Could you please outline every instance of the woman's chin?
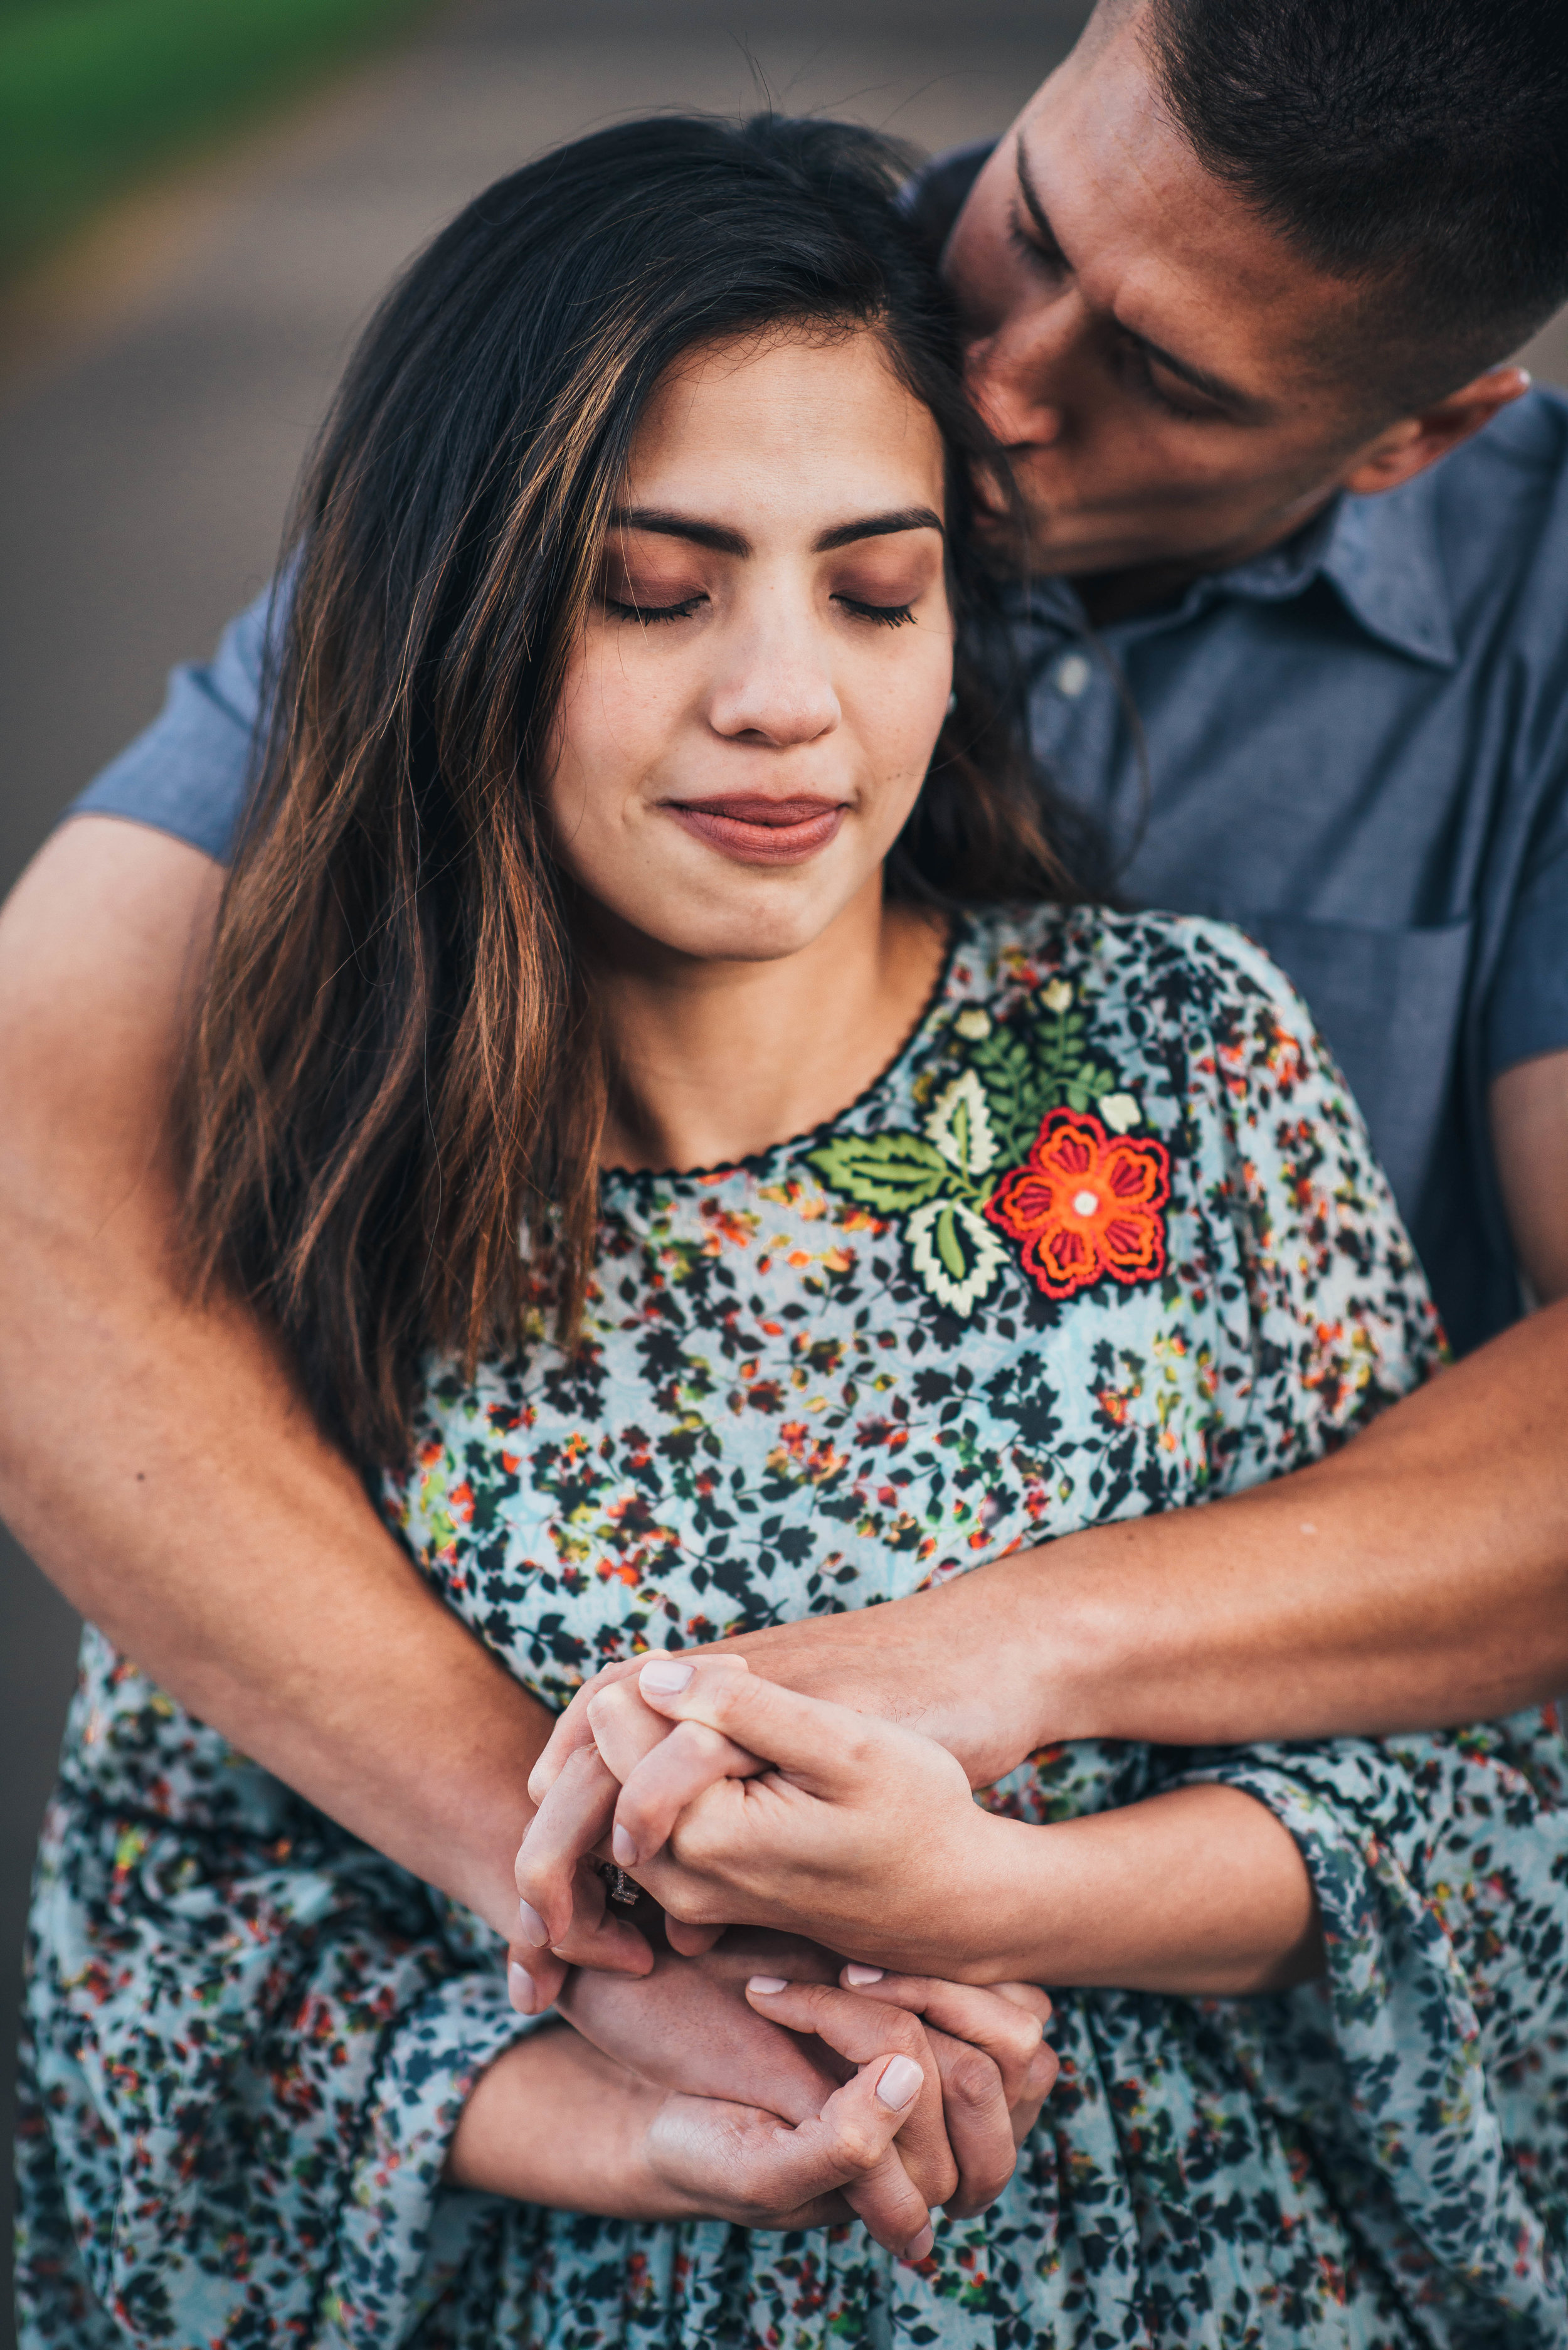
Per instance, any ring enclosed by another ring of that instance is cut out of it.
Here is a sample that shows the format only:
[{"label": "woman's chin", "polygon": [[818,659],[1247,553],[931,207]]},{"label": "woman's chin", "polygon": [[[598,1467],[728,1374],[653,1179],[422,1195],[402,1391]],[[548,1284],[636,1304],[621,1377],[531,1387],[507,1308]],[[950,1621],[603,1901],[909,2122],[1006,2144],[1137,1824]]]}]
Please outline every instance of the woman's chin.
[{"label": "woman's chin", "polygon": [[659,876],[659,887],[607,895],[597,901],[618,927],[639,936],[665,955],[698,962],[731,965],[778,962],[807,951],[841,921],[864,892],[864,878],[834,887],[805,886],[807,878],[797,870],[792,874],[746,876],[751,886],[716,889],[695,887],[690,873]]},{"label": "woman's chin", "polygon": [[782,915],[774,919],[732,919],[709,925],[682,926],[679,933],[659,941],[671,951],[693,962],[723,965],[781,962],[805,951],[820,938],[832,918],[819,921],[805,921]]}]

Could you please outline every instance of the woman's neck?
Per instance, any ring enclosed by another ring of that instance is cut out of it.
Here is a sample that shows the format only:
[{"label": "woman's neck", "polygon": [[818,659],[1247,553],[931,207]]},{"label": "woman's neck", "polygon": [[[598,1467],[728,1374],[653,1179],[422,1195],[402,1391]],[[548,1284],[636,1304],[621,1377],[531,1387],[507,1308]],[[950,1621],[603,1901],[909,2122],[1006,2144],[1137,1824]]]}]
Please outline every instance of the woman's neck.
[{"label": "woman's neck", "polygon": [[726,1165],[811,1129],[846,1107],[896,1056],[919,1019],[938,977],[946,943],[947,925],[925,911],[882,903],[880,878],[807,948],[774,961],[712,962],[667,953],[644,940],[602,935],[595,957],[595,983],[606,1020],[612,1071],[611,1101],[601,1153],[607,1167],[676,1170]]}]

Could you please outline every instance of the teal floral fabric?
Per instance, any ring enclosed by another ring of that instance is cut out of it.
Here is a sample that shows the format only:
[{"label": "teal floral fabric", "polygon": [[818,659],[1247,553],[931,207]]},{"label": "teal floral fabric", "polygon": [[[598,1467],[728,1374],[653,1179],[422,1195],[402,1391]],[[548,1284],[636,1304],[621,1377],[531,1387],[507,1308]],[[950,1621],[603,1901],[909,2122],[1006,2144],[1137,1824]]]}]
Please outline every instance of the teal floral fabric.
[{"label": "teal floral fabric", "polygon": [[[470,1917],[344,1835],[179,1708],[89,1629],[33,1910],[21,2152],[20,2309],[25,2350],[147,2344],[558,2350],[1114,2350],[1568,2345],[1568,1752],[1552,1711],[1446,1735],[1191,1752],[1085,1742],[1042,1750],[982,1800],[1044,1825],[1199,1778],[1241,1786],[1285,1821],[1313,1873],[1328,1939],[1324,1982],[1250,2002],[1064,1991],[1053,2029],[1063,2076],[1002,2199],[981,2219],[943,2223],[919,2272],[892,2265],[855,2226],[789,2236],[607,2221],[507,2204],[441,2185],[443,2153],[472,2082],[527,2025],[506,2006],[498,1945]],[[432,1365],[412,1467],[387,1483],[387,1508],[442,1599],[552,1708],[605,1659],[888,1599],[1075,1529],[1225,1495],[1320,1455],[1438,1367],[1441,1336],[1357,1113],[1280,973],[1237,933],[1193,920],[1050,910],[964,925],[919,1028],[884,1077],[830,1126],[745,1163],[696,1174],[608,1176],[587,1347],[569,1359],[544,1336],[470,1379]]]}]

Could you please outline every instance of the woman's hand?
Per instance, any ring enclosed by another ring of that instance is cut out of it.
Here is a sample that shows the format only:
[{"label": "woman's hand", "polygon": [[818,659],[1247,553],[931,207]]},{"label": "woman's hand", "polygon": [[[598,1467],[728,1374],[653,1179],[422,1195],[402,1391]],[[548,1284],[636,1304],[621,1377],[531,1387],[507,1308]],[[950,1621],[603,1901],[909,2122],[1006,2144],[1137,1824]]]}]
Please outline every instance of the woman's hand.
[{"label": "woman's hand", "polygon": [[[698,1927],[727,1922],[766,1924],[825,1942],[858,1959],[919,1975],[958,1976],[977,1958],[971,1886],[981,1846],[998,1824],[975,1807],[962,1767],[942,1748],[911,1731],[785,1690],[737,1666],[738,1659],[649,1659],[639,1677],[601,1685],[587,1711],[596,1745],[575,1750],[542,1802],[517,1858],[517,1883],[551,1941],[572,1922],[573,1877],[588,1825],[603,1840],[607,1775],[621,1781],[609,1825],[611,1851],[676,1920]],[[674,1735],[659,1740],[649,1716],[679,1723]],[[579,1806],[576,1791],[593,1781],[593,1807]]]},{"label": "woman's hand", "polygon": [[[986,1991],[935,1982],[876,1982],[877,1970],[850,1969],[834,1984],[838,1960],[808,1940],[744,1930],[727,1934],[711,1954],[694,1960],[661,1953],[650,1976],[640,1981],[576,1970],[560,2002],[562,2012],[603,2052],[667,2088],[763,2106],[794,2123],[817,2111],[849,2068],[813,2018],[831,2012],[860,2048],[874,2023],[877,2045],[895,2048],[919,2063],[929,2085],[898,2136],[898,2156],[926,2203],[966,2214],[989,2205],[1012,2174],[1015,2148],[1055,2077],[1056,2059],[1042,2038],[1051,2006],[1044,1992],[1023,1985]],[[756,1990],[765,1981],[784,1986],[784,1994]],[[872,2215],[855,2195],[853,2207],[871,2225]]]},{"label": "woman's hand", "polygon": [[[604,1880],[591,1856],[610,1853],[613,1817],[622,1778],[672,1735],[671,1727],[647,1706],[622,1707],[616,1749],[618,1772],[610,1769],[593,1740],[573,1746],[549,1779],[549,1801],[531,1823],[516,1862],[520,1941],[512,1948],[509,1977],[513,2004],[524,2014],[538,2013],[558,1999],[571,1965],[628,1975],[647,1974],[652,1957],[644,1937],[607,1904]],[[673,1732],[674,1740],[696,1739],[711,1763],[709,1776],[720,1775],[732,1761],[727,1742],[695,1725]],[[667,1922],[672,1947],[691,1957],[711,1948],[720,1929]],[[763,1767],[748,1755],[738,1759],[748,1769]]]},{"label": "woman's hand", "polygon": [[1283,1824],[1250,1793],[1220,1784],[1184,1784],[1114,1812],[1036,1826],[980,1811],[954,1757],[918,1733],[784,1689],[727,1664],[662,1658],[645,1665],[636,1690],[625,1679],[599,1690],[590,1716],[614,1770],[616,1724],[641,1707],[706,1731],[771,1766],[757,1775],[719,1777],[670,1825],[669,1740],[633,1766],[616,1804],[612,1846],[669,1915],[696,1925],[728,1919],[808,1933],[863,1962],[957,1981],[1111,1985],[1183,1996],[1244,1995],[1312,1979],[1324,1965],[1314,1893],[1299,1849]]},{"label": "woman's hand", "polygon": [[875,2211],[875,2239],[899,2257],[919,2262],[930,2250],[929,2212],[899,2162],[892,2142],[925,2088],[920,2065],[896,2049],[857,2058],[852,2049],[866,2034],[839,2029],[839,2017],[824,2012],[816,2025],[846,2043],[837,2051],[854,2069],[815,2113],[791,2128],[757,2106],[664,2092],[603,2055],[568,2028],[546,2030],[512,2047],[483,2073],[469,2098],[449,2152],[446,2175],[453,2184],[556,2209],[657,2221],[707,2216],[763,2230],[836,2225],[851,2216],[845,2191]]},{"label": "woman's hand", "polygon": [[876,2014],[860,2029],[878,2041],[898,2038],[897,2014],[923,2021],[921,2040],[909,2043],[909,2054],[923,2048],[936,2060],[941,2079],[943,2123],[960,2170],[953,2187],[935,2197],[951,2217],[968,2217],[989,2207],[1012,2177],[1016,2150],[1033,2126],[1059,2072],[1058,2058],[1043,2038],[1052,2002],[1034,1985],[1002,1984],[990,1989],[895,1974],[852,1963],[841,1970],[841,1990],[775,1977],[752,1976],[747,1995],[759,2011],[799,2031],[817,2031],[817,2018],[848,1992],[861,1998]]}]

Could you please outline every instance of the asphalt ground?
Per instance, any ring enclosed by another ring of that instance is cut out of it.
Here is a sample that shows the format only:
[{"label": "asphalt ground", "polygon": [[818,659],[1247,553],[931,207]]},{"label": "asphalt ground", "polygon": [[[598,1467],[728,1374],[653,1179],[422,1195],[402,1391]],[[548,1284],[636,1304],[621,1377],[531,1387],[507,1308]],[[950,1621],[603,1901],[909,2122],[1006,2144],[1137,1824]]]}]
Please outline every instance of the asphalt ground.
[{"label": "asphalt ground", "polygon": [[[359,323],[398,265],[477,190],[536,152],[604,122],[658,109],[822,110],[870,123],[931,151],[999,130],[1071,42],[1087,0],[576,0],[568,11],[534,0],[462,0],[431,16],[413,38],[256,133],[129,200],[37,279],[0,297],[0,886],[8,887],[78,788],[158,707],[168,666],[210,648],[223,620],[267,578],[296,469]],[[0,1534],[0,2134],[9,2142],[13,2031],[28,1875],[73,1670],[75,1618],[18,1549]],[[1528,354],[1543,377],[1568,383],[1568,331],[1559,323]],[[0,2350],[11,2344],[8,2285],[0,2295]]]},{"label": "asphalt ground", "polygon": [[[961,9],[897,0],[574,0],[569,10],[530,0],[472,0],[435,13],[412,38],[258,132],[130,199],[36,279],[0,298],[0,886],[7,889],[81,785],[157,710],[169,665],[209,649],[223,621],[267,578],[296,470],[359,324],[400,264],[477,190],[541,151],[599,124],[655,109],[824,111],[871,123],[930,151],[1001,130],[1069,44],[1086,8],[1075,0],[971,0]],[[18,1548],[0,1535],[0,2137],[9,2145],[15,2017],[28,1876],[72,1676],[76,1619]],[[0,2350],[11,2343],[9,2279],[0,2295]]]}]

